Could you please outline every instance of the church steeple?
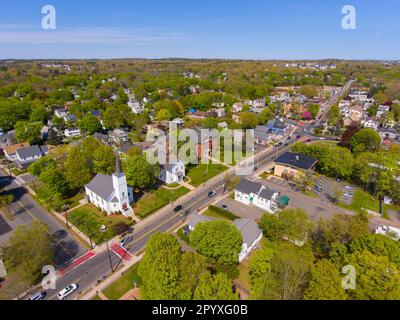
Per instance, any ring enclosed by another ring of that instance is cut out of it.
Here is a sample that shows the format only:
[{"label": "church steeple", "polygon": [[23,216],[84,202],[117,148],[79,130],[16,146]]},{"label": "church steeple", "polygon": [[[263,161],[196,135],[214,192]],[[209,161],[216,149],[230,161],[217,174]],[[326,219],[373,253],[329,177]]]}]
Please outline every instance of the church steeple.
[{"label": "church steeple", "polygon": [[120,162],[119,158],[118,153],[115,153],[116,159],[116,170],[114,174],[117,176],[121,176],[122,175],[120,167]]}]

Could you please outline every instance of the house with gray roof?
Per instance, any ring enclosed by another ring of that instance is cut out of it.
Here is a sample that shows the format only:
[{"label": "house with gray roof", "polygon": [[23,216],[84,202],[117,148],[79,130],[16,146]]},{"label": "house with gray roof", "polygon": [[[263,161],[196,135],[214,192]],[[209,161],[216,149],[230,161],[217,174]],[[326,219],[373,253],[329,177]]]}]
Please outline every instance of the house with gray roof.
[{"label": "house with gray roof", "polygon": [[253,205],[270,213],[275,213],[278,209],[277,200],[278,202],[279,193],[278,191],[271,189],[261,184],[242,178],[238,184],[235,189],[235,200],[240,202],[246,205],[253,206]]},{"label": "house with gray roof", "polygon": [[262,232],[258,226],[256,222],[250,219],[235,219],[234,224],[239,231],[241,232],[243,240],[242,245],[242,249],[239,255],[239,262],[243,261],[253,249],[255,249],[262,238]]},{"label": "house with gray roof", "polygon": [[25,169],[33,162],[44,156],[48,153],[48,149],[47,146],[43,146],[33,145],[34,146],[30,146],[16,150],[16,157],[15,164],[21,169]]},{"label": "house with gray roof", "polygon": [[97,174],[92,180],[92,181],[85,186],[86,196],[87,200],[108,214],[111,215],[119,212],[126,216],[130,216],[134,214],[133,210],[130,204],[133,200],[133,188],[127,185],[126,177],[124,173],[120,171],[119,160],[117,156],[116,165],[116,172],[111,175]]}]

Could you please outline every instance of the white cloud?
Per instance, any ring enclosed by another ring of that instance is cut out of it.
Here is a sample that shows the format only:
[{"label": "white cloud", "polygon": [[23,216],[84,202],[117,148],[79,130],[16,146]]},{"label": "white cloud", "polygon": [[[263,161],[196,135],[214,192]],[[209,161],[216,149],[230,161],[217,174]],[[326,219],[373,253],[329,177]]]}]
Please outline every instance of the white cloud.
[{"label": "white cloud", "polygon": [[138,45],[155,44],[173,42],[184,40],[185,36],[181,33],[167,32],[163,32],[159,30],[151,29],[135,29],[113,28],[87,27],[89,28],[74,28],[51,30],[18,30],[15,28],[1,28],[0,24],[0,43],[5,44],[98,44],[121,45]]}]

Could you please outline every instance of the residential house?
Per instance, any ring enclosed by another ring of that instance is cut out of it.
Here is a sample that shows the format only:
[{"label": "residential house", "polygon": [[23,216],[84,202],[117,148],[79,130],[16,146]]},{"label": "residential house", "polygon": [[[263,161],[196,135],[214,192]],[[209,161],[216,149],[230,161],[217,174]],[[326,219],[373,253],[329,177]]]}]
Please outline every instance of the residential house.
[{"label": "residential house", "polygon": [[128,105],[131,109],[134,114],[140,114],[144,111],[144,107],[140,102],[135,99],[133,99],[128,101]]},{"label": "residential house", "polygon": [[97,139],[97,140],[106,145],[109,145],[109,137],[108,135],[97,132],[96,131],[93,135],[93,137]]},{"label": "residential house", "polygon": [[307,170],[311,170],[317,162],[317,160],[311,157],[301,154],[289,152],[286,152],[280,156],[275,160],[274,175],[280,177],[287,178],[291,177],[298,178],[304,175]]},{"label": "residential house", "polygon": [[378,130],[379,124],[378,122],[371,118],[368,119],[368,120],[364,122],[363,127],[366,128],[370,128],[376,131]]},{"label": "residential house", "polygon": [[193,119],[206,119],[208,116],[207,112],[201,111],[196,111],[188,114],[188,118]]},{"label": "residential house", "polygon": [[267,126],[268,130],[273,133],[277,135],[284,136],[289,135],[291,131],[292,127],[284,122],[282,119],[276,118],[278,119],[273,119],[269,121],[268,120]]},{"label": "residential house", "polygon": [[243,109],[243,104],[240,102],[236,103],[234,103],[231,108],[231,111],[234,113],[238,113],[242,111]]},{"label": "residential house", "polygon": [[61,109],[57,109],[54,111],[54,115],[58,118],[64,118],[67,114],[66,110],[64,109],[63,109],[59,108]]},{"label": "residential house", "polygon": [[66,114],[64,117],[64,121],[68,123],[68,122],[73,123],[76,121],[76,116],[73,114]]},{"label": "residential house", "polygon": [[7,160],[11,161],[15,161],[17,160],[17,156],[16,151],[19,149],[25,148],[30,146],[31,145],[27,142],[21,142],[23,143],[19,143],[11,145],[4,147],[3,151]]},{"label": "residential house", "polygon": [[254,130],[254,140],[256,144],[263,145],[267,145],[273,141],[273,136],[272,132],[267,126],[263,125],[261,126],[257,126]]},{"label": "residential house", "polygon": [[380,118],[384,113],[385,115],[385,113],[390,111],[390,106],[386,105],[379,105],[376,115],[377,118]]},{"label": "residential house", "polygon": [[217,117],[222,118],[220,117],[225,117],[226,115],[225,109],[223,108],[218,108],[213,110],[216,112]]},{"label": "residential house", "polygon": [[168,164],[160,165],[160,170],[159,174],[158,179],[168,184],[178,183],[183,181],[183,179],[185,176],[185,166],[183,162],[184,161],[178,160],[177,162],[170,164]]},{"label": "residential house", "polygon": [[183,119],[179,118],[175,118],[177,119],[172,120],[173,123],[180,127],[183,127],[185,123]]},{"label": "residential house", "polygon": [[116,128],[109,134],[110,140],[112,142],[117,145],[121,145],[123,143],[128,141],[128,133],[124,130]]},{"label": "residential house", "polygon": [[[242,248],[237,261],[241,262],[249,255],[251,251],[255,249],[261,240],[262,238],[262,232],[259,228],[256,222],[250,219],[236,219],[232,224],[238,229],[242,236]],[[199,223],[214,221],[215,219],[202,215],[195,214],[190,217],[187,225],[183,229],[184,233],[188,235],[192,232]]]},{"label": "residential house", "polygon": [[217,124],[218,126],[218,128],[224,129],[228,128],[228,124],[225,122],[221,122]]},{"label": "residential house", "polygon": [[81,132],[79,128],[68,128],[64,130],[64,135],[68,138],[74,138],[79,137],[81,136]]},{"label": "residential house", "polygon": [[381,128],[378,132],[382,140],[383,139],[387,139],[400,140],[400,133],[398,130],[391,128]]},{"label": "residential house", "polygon": [[246,205],[253,205],[257,207],[267,211],[270,213],[274,213],[278,210],[278,206],[277,201],[280,193],[275,190],[270,189],[262,184],[258,183],[242,178],[237,186],[235,190],[235,200],[240,202]]},{"label": "residential house", "polygon": [[236,219],[233,223],[240,232],[242,236],[243,241],[242,242],[242,247],[241,251],[239,255],[239,262],[242,262],[250,253],[253,250],[257,247],[262,238],[263,234],[256,222],[250,219]]},{"label": "residential house", "polygon": [[111,175],[98,174],[92,179],[90,183],[85,186],[86,198],[90,202],[105,212],[109,215],[119,212],[126,216],[131,216],[134,212],[130,204],[133,200],[133,188],[127,185],[126,177],[124,173],[120,171],[119,159],[117,157],[116,166],[116,172]]},{"label": "residential house", "polygon": [[35,145],[27,147],[16,150],[16,158],[15,163],[19,169],[25,169],[33,162],[44,156],[48,153],[48,149],[47,146],[42,146]]},{"label": "residential house", "polygon": [[15,132],[14,130],[3,133],[0,136],[0,149],[4,149],[7,146],[14,144],[15,140]]}]

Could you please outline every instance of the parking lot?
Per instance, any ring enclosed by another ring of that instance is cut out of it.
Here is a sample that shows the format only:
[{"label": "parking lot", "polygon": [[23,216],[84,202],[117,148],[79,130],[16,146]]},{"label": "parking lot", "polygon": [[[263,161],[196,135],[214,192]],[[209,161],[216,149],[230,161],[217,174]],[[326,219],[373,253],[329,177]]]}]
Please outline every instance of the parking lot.
[{"label": "parking lot", "polygon": [[218,201],[215,205],[218,207],[222,207],[223,204],[227,207],[226,209],[241,218],[246,218],[250,219],[257,220],[262,216],[265,211],[261,209],[254,206],[248,206],[241,203],[232,199],[228,196]]},{"label": "parking lot", "polygon": [[297,189],[297,185],[292,182],[289,182],[289,181],[272,176],[270,178],[269,176],[269,181],[273,182],[272,183],[282,187],[292,188],[293,189]]}]

